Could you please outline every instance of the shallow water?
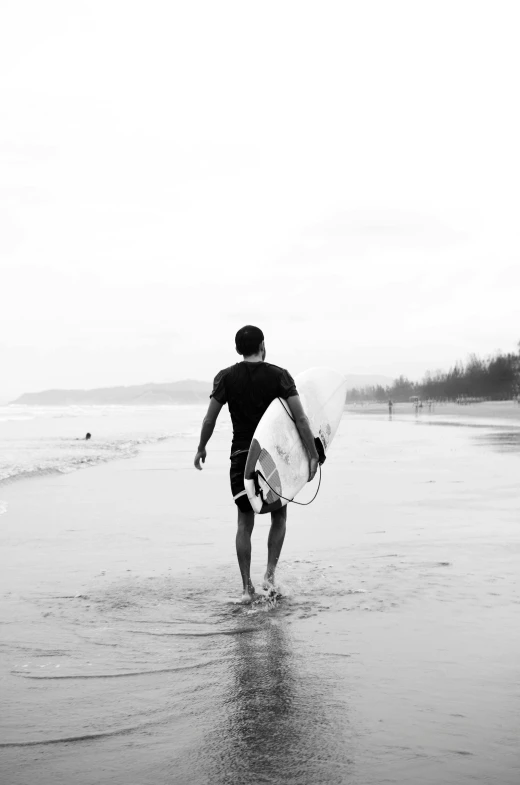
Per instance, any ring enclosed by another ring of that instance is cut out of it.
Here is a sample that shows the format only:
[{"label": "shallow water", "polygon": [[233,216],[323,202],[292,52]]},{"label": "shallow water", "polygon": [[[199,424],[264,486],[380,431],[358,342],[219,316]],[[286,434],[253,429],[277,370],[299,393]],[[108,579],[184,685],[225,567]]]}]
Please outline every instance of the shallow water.
[{"label": "shallow water", "polygon": [[[29,406],[12,404],[0,407],[0,489],[6,482],[56,473],[67,473],[117,459],[135,457],[143,446],[174,438],[194,438],[198,430],[202,409],[201,405],[183,406],[168,405],[160,406],[125,406],[119,405],[75,406]],[[228,418],[222,418],[218,426],[228,430]],[[92,439],[85,440],[86,433],[91,433]]]},{"label": "shallow water", "polygon": [[[77,515],[74,533],[41,532],[35,545],[19,526],[9,531],[10,509],[2,518],[5,533],[27,557],[32,547],[41,554],[30,579],[13,575],[3,594],[1,669],[6,703],[0,757],[6,781],[15,785],[32,782],[117,783],[351,783],[357,785],[384,783],[495,783],[515,785],[520,781],[519,730],[520,595],[519,454],[514,427],[505,441],[503,430],[421,427],[415,424],[347,415],[325,467],[321,493],[313,508],[292,509],[279,575],[281,599],[258,598],[250,607],[236,603],[238,585],[231,530],[223,527],[232,510],[217,490],[225,480],[225,438],[213,444],[222,457],[203,479],[208,493],[216,493],[212,507],[199,495],[194,508],[173,530],[155,528],[166,500],[148,501],[149,518],[132,530],[143,552],[129,551],[116,526],[103,540],[104,562],[79,558],[108,523]],[[114,485],[145,471],[155,498],[169,468],[178,486],[201,478],[182,469],[192,456],[162,444],[110,471]],[[81,487],[96,488],[96,469],[85,477],[57,478],[64,510],[79,502]],[[261,517],[254,533],[253,577],[259,578],[264,556],[267,521]],[[128,490],[130,508],[138,504],[143,490]],[[50,563],[61,566],[53,576],[47,575]],[[161,554],[160,542],[168,543],[168,554]]]}]

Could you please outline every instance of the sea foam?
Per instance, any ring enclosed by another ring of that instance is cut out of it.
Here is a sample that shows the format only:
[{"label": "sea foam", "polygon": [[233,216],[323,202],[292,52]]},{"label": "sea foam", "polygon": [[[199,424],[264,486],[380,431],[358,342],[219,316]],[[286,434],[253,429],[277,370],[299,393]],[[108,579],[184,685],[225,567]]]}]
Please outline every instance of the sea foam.
[{"label": "sea foam", "polygon": [[[12,406],[0,407],[0,439],[2,446],[0,457],[0,485],[18,479],[27,479],[49,474],[65,474],[112,460],[135,457],[142,447],[169,439],[194,437],[199,427],[202,412],[200,407],[182,406],[168,406],[138,407],[126,406],[58,407]],[[87,432],[92,434],[92,439],[84,439]]]}]

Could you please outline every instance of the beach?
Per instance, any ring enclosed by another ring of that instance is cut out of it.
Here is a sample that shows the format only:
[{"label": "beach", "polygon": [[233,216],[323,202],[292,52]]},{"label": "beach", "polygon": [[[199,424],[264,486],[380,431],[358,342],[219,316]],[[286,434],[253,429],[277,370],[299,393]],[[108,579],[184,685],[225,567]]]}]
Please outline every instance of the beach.
[{"label": "beach", "polygon": [[[436,424],[443,422],[458,424],[473,424],[477,427],[490,425],[494,426],[508,425],[515,422],[520,426],[520,406],[518,402],[513,400],[501,401],[486,401],[466,403],[427,401],[422,401],[422,406],[417,410],[412,402],[404,402],[394,403],[392,409],[393,418],[406,419],[413,418],[421,422],[429,422]],[[384,415],[389,413],[388,402],[384,403],[373,402],[353,403],[348,402],[346,406],[347,411],[356,414]]]},{"label": "beach", "polygon": [[[258,598],[250,607],[239,604],[241,585],[234,549],[236,511],[228,487],[230,432],[226,419],[210,441],[205,469],[197,473],[192,464],[197,442],[196,425],[204,408],[179,409],[165,439],[159,427],[149,441],[142,432],[124,459],[98,460],[82,471],[54,471],[0,485],[5,511],[0,517],[1,678],[2,700],[0,767],[3,781],[12,785],[72,783],[76,785],[308,783],[423,785],[485,783],[516,785],[519,781],[520,663],[520,424],[514,417],[445,412],[445,417],[377,412],[346,411],[324,467],[319,497],[308,508],[290,505],[287,534],[278,572],[281,599]],[[253,540],[252,580],[259,589],[265,566],[268,516],[257,516]],[[315,484],[303,490],[298,500],[312,499]]]}]

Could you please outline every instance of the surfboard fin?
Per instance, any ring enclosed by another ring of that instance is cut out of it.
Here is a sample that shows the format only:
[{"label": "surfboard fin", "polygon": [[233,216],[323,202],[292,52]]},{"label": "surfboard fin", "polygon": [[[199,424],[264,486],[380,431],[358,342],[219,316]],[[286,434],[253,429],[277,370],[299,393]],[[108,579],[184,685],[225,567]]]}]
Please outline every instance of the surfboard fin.
[{"label": "surfboard fin", "polygon": [[259,483],[259,472],[258,470],[254,472],[253,477],[254,484],[255,490],[255,494],[261,499],[264,504],[266,502],[265,501],[262,490]]},{"label": "surfboard fin", "polygon": [[315,445],[318,453],[318,457],[319,463],[322,466],[326,459],[326,457],[322,441],[319,437],[315,437],[314,442],[315,440]]}]

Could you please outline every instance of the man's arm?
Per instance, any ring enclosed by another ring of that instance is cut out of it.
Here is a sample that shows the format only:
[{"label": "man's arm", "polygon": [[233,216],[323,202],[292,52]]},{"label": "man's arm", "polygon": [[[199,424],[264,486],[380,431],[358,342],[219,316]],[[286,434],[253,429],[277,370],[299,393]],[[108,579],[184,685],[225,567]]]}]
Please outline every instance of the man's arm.
[{"label": "man's arm", "polygon": [[309,456],[309,482],[313,479],[316,473],[319,459],[309,421],[303,409],[300,397],[297,395],[286,398],[300,436]]},{"label": "man's arm", "polygon": [[206,414],[203,421],[198,449],[194,461],[194,465],[198,470],[202,470],[201,461],[204,463],[206,458],[206,446],[213,433],[218,416],[223,405],[217,401],[214,397],[212,397]]}]

